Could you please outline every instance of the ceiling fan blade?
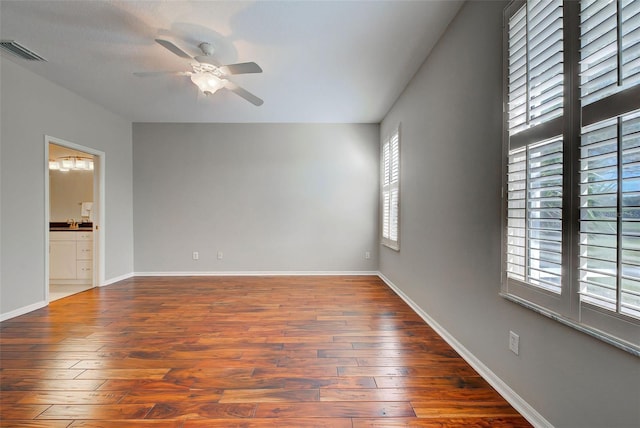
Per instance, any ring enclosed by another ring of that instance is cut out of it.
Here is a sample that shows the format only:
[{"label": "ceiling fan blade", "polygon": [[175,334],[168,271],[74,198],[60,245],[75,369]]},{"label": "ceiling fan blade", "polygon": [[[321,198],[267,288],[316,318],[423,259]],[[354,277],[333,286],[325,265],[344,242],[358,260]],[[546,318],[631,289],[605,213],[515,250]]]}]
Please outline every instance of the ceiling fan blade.
[{"label": "ceiling fan blade", "polygon": [[264,102],[263,100],[241,87],[232,82],[227,80],[225,87],[246,100],[253,104],[257,106],[261,106]]},{"label": "ceiling fan blade", "polygon": [[172,42],[168,40],[162,39],[155,39],[156,42],[170,51],[176,55],[183,58],[192,59],[192,57]]},{"label": "ceiling fan blade", "polygon": [[222,71],[226,74],[232,75],[239,74],[260,73],[263,71],[259,65],[254,62],[245,62],[247,63],[242,63],[226,65],[220,67]]},{"label": "ceiling fan blade", "polygon": [[191,72],[175,71],[151,71],[149,72],[134,72],[133,74],[138,77],[153,77],[165,75],[171,75],[186,76],[191,74]]}]

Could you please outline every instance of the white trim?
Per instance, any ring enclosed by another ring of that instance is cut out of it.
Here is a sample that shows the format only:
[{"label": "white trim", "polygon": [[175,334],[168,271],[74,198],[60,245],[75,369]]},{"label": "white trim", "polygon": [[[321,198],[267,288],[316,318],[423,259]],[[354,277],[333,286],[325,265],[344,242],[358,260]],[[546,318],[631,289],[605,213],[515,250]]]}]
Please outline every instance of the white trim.
[{"label": "white trim", "polygon": [[19,308],[4,314],[0,314],[0,322],[37,310],[47,306],[47,301],[41,301],[36,303]]},{"label": "white trim", "polygon": [[50,258],[49,256],[50,248],[50,179],[48,161],[49,163],[49,138],[46,134],[44,137],[44,161],[45,165],[44,180],[44,210],[45,208],[44,216],[45,226],[44,241],[44,285],[45,306],[50,300],[49,292],[50,284],[49,285],[50,278]]},{"label": "white trim", "polygon": [[110,285],[124,280],[129,279],[135,276],[135,272],[132,272],[111,278],[100,283],[97,285],[101,287]]},{"label": "white trim", "polygon": [[500,378],[467,349],[452,335],[431,317],[416,303],[399,288],[381,273],[377,273],[379,277],[433,329],[437,333],[502,396],[510,404],[529,422],[535,427],[547,428],[551,428],[554,426],[548,421],[521,397],[514,391]]},{"label": "white trim", "polygon": [[174,276],[378,276],[380,272],[374,271],[174,271],[170,272],[135,272],[134,277],[153,276],[165,276],[169,277]]}]

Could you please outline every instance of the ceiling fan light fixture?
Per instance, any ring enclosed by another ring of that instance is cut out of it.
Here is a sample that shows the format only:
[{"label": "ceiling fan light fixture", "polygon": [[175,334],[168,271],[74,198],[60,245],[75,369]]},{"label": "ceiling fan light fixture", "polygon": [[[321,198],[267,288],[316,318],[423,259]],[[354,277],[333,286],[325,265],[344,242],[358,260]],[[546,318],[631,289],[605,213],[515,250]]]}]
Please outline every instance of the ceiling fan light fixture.
[{"label": "ceiling fan light fixture", "polygon": [[214,94],[218,90],[224,87],[224,80],[219,78],[213,74],[209,72],[195,72],[197,73],[192,73],[190,77],[193,83],[197,85],[200,90],[204,93],[208,95]]}]

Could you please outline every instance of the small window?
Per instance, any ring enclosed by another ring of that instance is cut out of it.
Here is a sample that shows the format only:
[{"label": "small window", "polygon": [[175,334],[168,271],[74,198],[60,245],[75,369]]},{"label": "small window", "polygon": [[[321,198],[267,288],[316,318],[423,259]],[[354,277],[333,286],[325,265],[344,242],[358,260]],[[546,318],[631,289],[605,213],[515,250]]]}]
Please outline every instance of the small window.
[{"label": "small window", "polygon": [[399,250],[399,215],[400,183],[400,153],[399,128],[396,128],[389,138],[384,140],[382,147],[381,161],[382,167],[382,192],[381,196],[382,210],[382,244],[392,249]]}]

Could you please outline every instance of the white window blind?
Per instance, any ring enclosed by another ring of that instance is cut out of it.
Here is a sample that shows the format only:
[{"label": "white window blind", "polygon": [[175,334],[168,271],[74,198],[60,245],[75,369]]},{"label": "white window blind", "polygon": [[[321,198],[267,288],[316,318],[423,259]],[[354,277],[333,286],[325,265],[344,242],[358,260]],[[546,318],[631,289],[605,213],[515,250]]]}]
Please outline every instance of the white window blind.
[{"label": "white window blind", "polygon": [[[508,277],[554,293],[560,293],[562,281],[562,248],[563,138],[556,134],[557,130],[548,126],[549,121],[563,116],[564,97],[563,54],[563,9],[561,0],[534,0],[526,3],[508,19],[508,131],[509,141],[507,191],[508,206],[507,221],[507,255],[506,268]],[[544,136],[519,144],[513,136],[527,134],[523,131],[535,131]]]},{"label": "white window blind", "polygon": [[511,151],[509,155],[508,176],[508,220],[507,272],[509,277],[523,281],[535,286],[557,293],[561,292],[562,266],[562,191],[563,170],[562,159],[563,155],[562,138],[558,137],[553,139]]},{"label": "white window blind", "polygon": [[640,318],[640,111],[597,123],[583,129],[582,134],[581,158],[580,255],[580,292],[582,301],[619,313]]},{"label": "white window blind", "polygon": [[[600,120],[582,127],[580,149],[580,240],[579,269],[580,301],[616,313],[640,319],[640,111],[620,114],[614,109],[599,106],[595,103],[601,100],[605,102],[612,96],[640,83],[640,2],[627,0],[604,1],[584,0],[580,2],[580,98],[582,106],[595,111]],[[636,108],[640,107],[640,101],[636,100]]]},{"label": "white window blind", "polygon": [[394,249],[399,249],[399,219],[400,177],[400,152],[399,129],[396,129],[392,135],[383,143],[382,152],[382,163],[383,167],[382,176],[382,243],[387,246]]},{"label": "white window blind", "polygon": [[608,1],[595,0],[581,1],[580,22],[581,41],[581,59],[580,66],[582,105],[586,105],[592,103],[616,92],[623,88],[632,86],[640,82],[640,2],[636,0]]},{"label": "white window blind", "polygon": [[523,1],[513,0],[505,10],[505,59],[504,70],[506,107],[504,126],[506,176],[503,296],[640,356],[640,183],[640,0],[587,0],[575,1],[537,0]]},{"label": "white window blind", "polygon": [[562,0],[535,0],[529,2],[509,19],[509,97],[508,110],[510,135],[563,115],[563,17]]}]

